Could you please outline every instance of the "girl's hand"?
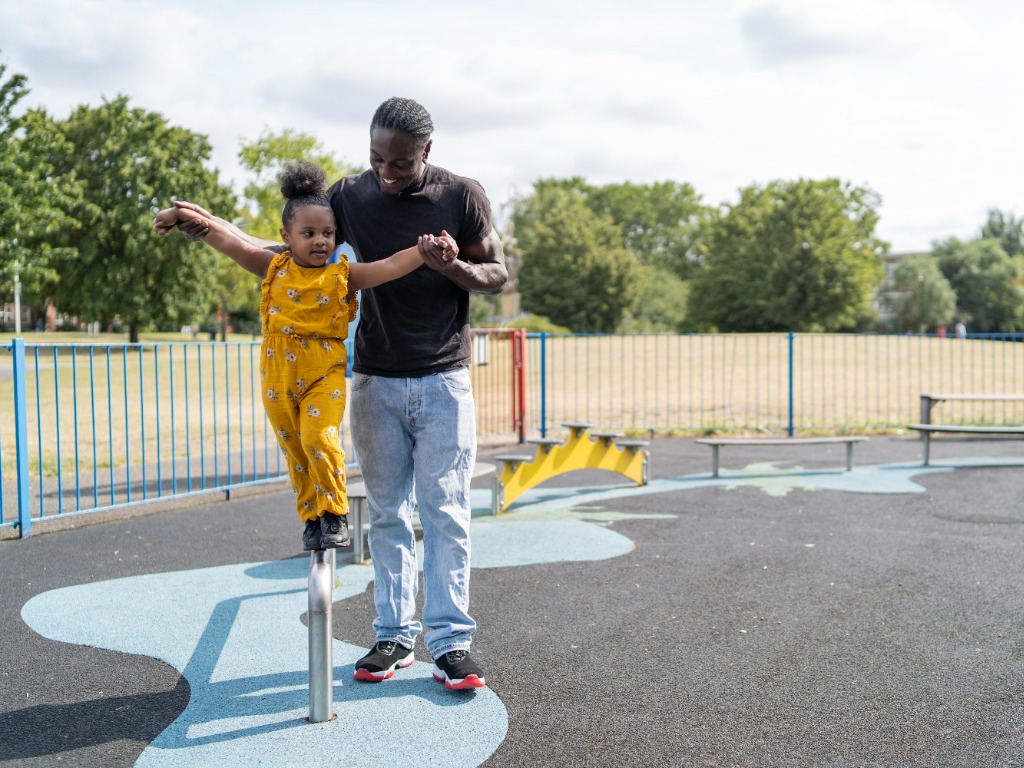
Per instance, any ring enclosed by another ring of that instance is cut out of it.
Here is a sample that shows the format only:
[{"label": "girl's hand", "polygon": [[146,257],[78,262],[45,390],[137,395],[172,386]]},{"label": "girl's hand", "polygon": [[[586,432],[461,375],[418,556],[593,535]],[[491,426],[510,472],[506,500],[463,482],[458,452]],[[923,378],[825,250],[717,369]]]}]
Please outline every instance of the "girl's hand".
[{"label": "girl's hand", "polygon": [[457,242],[443,229],[440,236],[428,235],[422,235],[419,239],[418,244],[420,252],[427,266],[437,271],[444,272],[451,268],[457,258],[459,251]]},{"label": "girl's hand", "polygon": [[154,219],[153,228],[159,235],[163,236],[167,234],[179,224],[180,220],[177,208],[170,208],[161,210]]}]

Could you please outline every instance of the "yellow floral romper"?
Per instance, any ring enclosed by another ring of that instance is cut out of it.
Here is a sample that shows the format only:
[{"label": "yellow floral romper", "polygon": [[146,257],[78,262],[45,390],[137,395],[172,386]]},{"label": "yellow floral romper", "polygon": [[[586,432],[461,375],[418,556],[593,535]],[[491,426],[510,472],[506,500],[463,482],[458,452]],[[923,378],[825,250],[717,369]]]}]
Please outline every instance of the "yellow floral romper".
[{"label": "yellow floral romper", "polygon": [[262,285],[261,314],[263,329],[261,377],[265,412],[286,457],[300,519],[305,522],[329,512],[340,515],[348,513],[345,460],[339,433],[345,406],[347,356],[344,341],[357,308],[355,298],[347,302],[349,270],[347,260],[317,268],[302,267],[293,261],[289,250],[274,257]]}]

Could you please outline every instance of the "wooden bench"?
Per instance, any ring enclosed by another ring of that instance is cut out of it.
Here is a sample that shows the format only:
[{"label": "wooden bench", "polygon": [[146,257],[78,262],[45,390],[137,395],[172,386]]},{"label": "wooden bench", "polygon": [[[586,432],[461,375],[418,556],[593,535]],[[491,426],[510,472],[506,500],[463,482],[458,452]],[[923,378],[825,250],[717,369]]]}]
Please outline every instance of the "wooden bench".
[{"label": "wooden bench", "polygon": [[923,465],[927,467],[930,463],[930,453],[931,435],[936,432],[962,434],[1004,436],[1024,435],[1024,425],[1016,426],[952,425],[948,424],[917,423],[907,425],[908,429],[920,432],[924,442],[924,448]]},{"label": "wooden bench", "polygon": [[775,446],[790,445],[825,444],[846,444],[846,470],[851,471],[853,463],[853,443],[868,441],[869,437],[864,436],[825,436],[825,437],[741,438],[699,438],[694,442],[710,446],[712,450],[712,477],[719,477],[719,448],[726,445],[758,446],[769,445]]}]

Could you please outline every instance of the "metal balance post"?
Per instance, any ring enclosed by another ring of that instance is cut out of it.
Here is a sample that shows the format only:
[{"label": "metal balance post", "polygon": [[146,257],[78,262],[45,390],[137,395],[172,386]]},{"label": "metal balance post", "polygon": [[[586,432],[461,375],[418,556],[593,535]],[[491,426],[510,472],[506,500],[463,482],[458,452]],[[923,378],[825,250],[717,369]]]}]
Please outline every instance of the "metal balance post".
[{"label": "metal balance post", "polygon": [[308,587],[308,654],[309,676],[309,721],[315,723],[333,720],[336,716],[333,710],[332,596],[335,579],[335,549],[311,551]]}]

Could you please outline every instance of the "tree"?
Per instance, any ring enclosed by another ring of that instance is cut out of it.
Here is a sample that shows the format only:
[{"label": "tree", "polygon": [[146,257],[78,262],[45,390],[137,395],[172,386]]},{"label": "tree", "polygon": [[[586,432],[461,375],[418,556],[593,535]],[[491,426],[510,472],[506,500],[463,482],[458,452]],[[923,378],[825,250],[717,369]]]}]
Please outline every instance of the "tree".
[{"label": "tree", "polygon": [[[280,240],[281,214],[284,203],[277,178],[287,163],[300,160],[314,162],[324,168],[330,181],[362,170],[347,164],[327,152],[312,135],[287,129],[277,135],[266,128],[254,141],[243,141],[238,154],[242,167],[252,175],[244,188],[245,200],[237,222],[242,229],[253,236],[269,240]],[[221,339],[225,338],[228,317],[243,318],[250,325],[257,323],[261,294],[260,283],[226,257],[216,257],[216,303],[220,324]]]},{"label": "tree", "polygon": [[162,115],[131,107],[123,95],[97,108],[81,105],[57,126],[72,151],[48,157],[57,175],[78,177],[84,196],[68,211],[81,228],[65,232],[64,244],[77,249],[77,257],[61,259],[54,299],[61,310],[85,320],[111,324],[117,316],[128,327],[131,341],[136,343],[141,327],[190,324],[204,316],[212,302],[214,254],[179,237],[160,238],[150,229],[154,212],[173,199],[204,200],[216,210],[232,210],[234,202],[230,190],[218,183],[216,173],[204,164],[211,152],[207,137],[169,124]]},{"label": "tree", "polygon": [[704,248],[704,267],[696,273],[691,285],[688,314],[695,327],[734,331],[832,331],[853,329],[868,315],[870,296],[884,275],[881,257],[886,245],[874,236],[879,198],[868,188],[854,187],[836,179],[800,181],[775,181],[741,190],[739,203],[726,208],[709,228]]},{"label": "tree", "polygon": [[956,312],[956,294],[940,270],[936,260],[932,255],[908,256],[898,262],[894,270],[892,282],[883,300],[893,314],[894,325],[897,329],[910,332],[917,332],[946,326],[953,320]]},{"label": "tree", "polygon": [[622,232],[609,217],[596,215],[577,191],[541,184],[532,195],[516,202],[513,220],[518,249],[524,258],[517,277],[523,309],[578,332],[606,333],[615,331],[637,298],[639,268],[631,254],[622,244]]},{"label": "tree", "polygon": [[997,240],[1007,255],[1012,257],[1024,254],[1024,218],[1017,218],[1011,213],[1004,212],[997,209],[991,209],[988,213],[988,217],[981,229],[981,237]]},{"label": "tree", "polygon": [[551,188],[574,193],[598,216],[605,216],[621,228],[623,244],[640,264],[671,271],[685,280],[699,265],[698,244],[710,219],[711,210],[700,203],[700,198],[691,185],[668,181],[644,185],[626,183],[592,186],[579,176],[568,179],[543,179],[534,184],[536,193]]},{"label": "tree", "polygon": [[360,168],[348,164],[326,151],[312,135],[288,129],[276,134],[266,128],[254,141],[243,141],[239,153],[239,158],[244,169],[254,176],[244,187],[245,204],[240,225],[248,234],[268,240],[280,240],[280,216],[284,201],[281,195],[277,177],[286,164],[293,161],[307,161],[316,163],[324,169],[330,183],[344,176],[362,172]]},{"label": "tree", "polygon": [[639,282],[639,299],[621,326],[622,331],[632,333],[678,333],[687,331],[687,318],[686,311],[688,292],[688,283],[679,278],[676,273],[662,267],[644,267],[641,271],[641,278]]},{"label": "tree", "polygon": [[599,214],[606,213],[624,232],[624,243],[641,264],[675,273],[679,278],[688,279],[700,264],[698,245],[711,218],[711,210],[700,202],[700,197],[691,185],[669,181],[637,186],[629,182],[593,188],[589,195],[589,207]]},{"label": "tree", "polygon": [[1015,331],[1024,327],[1024,289],[1020,285],[1020,273],[1014,262],[1006,253],[996,239],[979,239],[964,243],[955,237],[932,244],[940,269],[956,293],[958,314],[970,320],[972,331],[984,333]]},{"label": "tree", "polygon": [[26,76],[17,73],[5,79],[6,65],[0,63],[0,291],[12,291],[16,274],[26,301],[42,305],[57,276],[53,265],[56,260],[73,256],[73,249],[56,246],[55,234],[76,226],[63,211],[81,197],[75,177],[57,174],[48,158],[70,151],[49,117],[42,110],[31,110],[18,119],[13,114],[15,107],[29,93]]}]

